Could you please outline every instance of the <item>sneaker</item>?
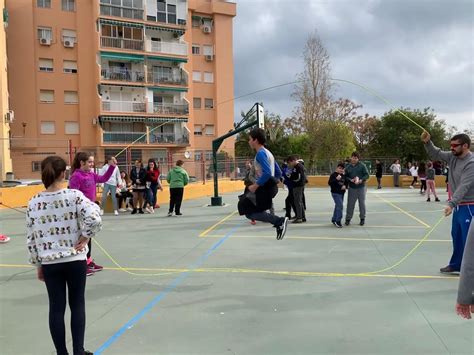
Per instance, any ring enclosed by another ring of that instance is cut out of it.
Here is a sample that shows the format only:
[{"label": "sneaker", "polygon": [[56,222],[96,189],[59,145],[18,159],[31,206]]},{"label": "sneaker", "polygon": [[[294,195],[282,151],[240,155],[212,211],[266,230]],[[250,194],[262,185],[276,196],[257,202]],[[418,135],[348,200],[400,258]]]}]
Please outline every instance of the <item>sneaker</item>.
[{"label": "sneaker", "polygon": [[176,216],[180,216],[183,214],[179,212],[176,212],[175,214]]},{"label": "sneaker", "polygon": [[440,271],[442,273],[457,273],[461,270],[457,270],[448,265],[448,266],[441,268]]},{"label": "sneaker", "polygon": [[118,210],[120,211],[118,212],[125,212],[128,210],[124,208],[122,208]]},{"label": "sneaker", "polygon": [[302,222],[304,223],[307,222],[306,218],[302,218]]},{"label": "sneaker", "polygon": [[284,217],[282,224],[276,227],[277,234],[276,239],[278,240],[282,240],[284,237],[286,233],[288,221],[289,219],[286,217]]},{"label": "sneaker", "polygon": [[10,237],[6,236],[7,235],[0,234],[0,243],[6,243],[10,241]]},{"label": "sneaker", "polygon": [[429,198],[427,198],[426,202],[431,202],[431,199]]},{"label": "sneaker", "polygon": [[90,276],[94,275],[94,272],[91,268],[87,267],[86,276]]},{"label": "sneaker", "polygon": [[360,226],[364,226],[365,224],[365,219],[361,219],[359,224]]},{"label": "sneaker", "polygon": [[139,208],[138,211],[139,214],[144,214],[144,212],[142,208]]},{"label": "sneaker", "polygon": [[100,209],[100,214],[101,216],[104,215],[104,210],[102,209]]},{"label": "sneaker", "polygon": [[411,184],[410,187],[410,189],[413,189],[414,188]]},{"label": "sneaker", "polygon": [[133,211],[133,208],[129,207],[125,210],[132,212],[130,211]]},{"label": "sneaker", "polygon": [[349,226],[350,224],[350,220],[346,220],[345,223],[346,226]]},{"label": "sneaker", "polygon": [[435,202],[440,202],[439,198],[436,197],[435,200]]},{"label": "sneaker", "polygon": [[168,212],[167,216],[170,217],[172,216],[172,212]]},{"label": "sneaker", "polygon": [[334,225],[338,228],[342,228],[343,227],[340,221],[336,221],[335,223],[334,221]]},{"label": "sneaker", "polygon": [[116,210],[114,210],[114,215],[117,216],[119,215],[119,212]]},{"label": "sneaker", "polygon": [[146,207],[145,210],[146,213],[151,214],[152,213],[149,207]]},{"label": "sneaker", "polygon": [[131,213],[132,214],[136,214],[137,213],[137,209],[135,208],[134,207]]},{"label": "sneaker", "polygon": [[256,221],[255,220],[251,220],[250,223],[252,225],[256,225]]},{"label": "sneaker", "polygon": [[303,220],[301,219],[295,219],[291,222],[294,224],[298,224],[303,223]]},{"label": "sneaker", "polygon": [[90,269],[94,272],[102,271],[103,270],[103,266],[101,266],[97,264],[93,261],[91,261],[88,265],[88,269]]}]

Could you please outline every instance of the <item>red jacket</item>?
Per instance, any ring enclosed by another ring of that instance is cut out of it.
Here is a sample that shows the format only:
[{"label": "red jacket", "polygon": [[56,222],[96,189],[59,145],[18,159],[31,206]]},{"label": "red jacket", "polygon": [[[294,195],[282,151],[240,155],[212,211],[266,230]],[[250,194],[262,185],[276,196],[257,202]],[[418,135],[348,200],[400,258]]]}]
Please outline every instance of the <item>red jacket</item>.
[{"label": "red jacket", "polygon": [[155,169],[151,170],[147,169],[146,176],[146,181],[148,181],[154,184],[158,184],[159,183],[158,181],[160,174],[160,173],[159,169]]}]

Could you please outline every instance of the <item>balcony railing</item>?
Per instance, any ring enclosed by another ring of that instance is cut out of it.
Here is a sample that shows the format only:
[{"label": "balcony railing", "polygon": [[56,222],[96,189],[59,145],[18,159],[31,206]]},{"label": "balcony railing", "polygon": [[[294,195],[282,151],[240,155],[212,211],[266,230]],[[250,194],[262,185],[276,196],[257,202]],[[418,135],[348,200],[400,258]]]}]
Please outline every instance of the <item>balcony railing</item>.
[{"label": "balcony railing", "polygon": [[187,132],[181,133],[183,134],[173,133],[163,133],[159,132],[159,133],[152,132],[151,134],[150,132],[149,143],[152,144],[188,144],[189,142],[189,136]]},{"label": "balcony railing", "polygon": [[126,82],[145,82],[145,73],[138,71],[132,71],[127,69],[119,68],[110,68],[106,69],[101,69],[101,76],[103,80],[125,81]]},{"label": "balcony railing", "polygon": [[103,132],[103,143],[121,143],[125,144],[134,142],[141,143],[147,143],[147,137],[146,132]]},{"label": "balcony railing", "polygon": [[162,114],[181,115],[185,115],[189,113],[189,108],[188,104],[168,104],[166,103],[162,104],[154,103],[152,107],[153,109],[153,113],[158,114]]},{"label": "balcony railing", "polygon": [[185,70],[177,69],[170,72],[148,71],[147,78],[148,83],[161,84],[184,85],[188,85],[188,76]]},{"label": "balcony railing", "polygon": [[121,112],[142,113],[146,113],[146,103],[142,102],[119,101],[102,101],[102,111],[111,112]]},{"label": "balcony railing", "polygon": [[142,40],[127,39],[123,38],[111,37],[101,36],[101,47],[106,48],[115,48],[133,50],[138,50],[142,51],[144,47],[144,41]]},{"label": "balcony railing", "polygon": [[127,18],[134,19],[139,19],[143,20],[144,13],[143,9],[130,8],[117,6],[113,5],[101,4],[100,7],[100,14],[104,16],[111,16]]},{"label": "balcony railing", "polygon": [[187,55],[187,43],[179,42],[175,42],[153,41],[147,38],[146,43],[146,52],[155,52],[167,54],[178,55]]}]

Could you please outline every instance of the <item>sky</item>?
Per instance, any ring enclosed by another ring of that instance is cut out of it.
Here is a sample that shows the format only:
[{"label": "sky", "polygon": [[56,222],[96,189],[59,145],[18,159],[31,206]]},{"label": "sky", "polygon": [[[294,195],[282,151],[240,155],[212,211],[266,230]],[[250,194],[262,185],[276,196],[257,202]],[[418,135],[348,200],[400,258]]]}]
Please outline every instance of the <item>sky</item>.
[{"label": "sky", "polygon": [[[292,82],[303,69],[303,51],[306,40],[312,32],[317,31],[331,58],[331,77],[352,81],[372,89],[385,98],[396,108],[402,107],[415,109],[432,108],[438,117],[459,129],[474,128],[474,1],[466,0],[237,0],[237,15],[234,19],[234,47],[235,97],[275,85]],[[248,96],[234,101],[235,118],[239,117],[241,111],[248,111],[255,102],[263,102],[267,111],[287,117],[292,114],[297,104],[291,96],[295,86],[290,85]],[[363,106],[357,113],[362,114],[369,113],[379,117],[391,107],[358,87],[338,82],[332,96],[348,98]]]}]

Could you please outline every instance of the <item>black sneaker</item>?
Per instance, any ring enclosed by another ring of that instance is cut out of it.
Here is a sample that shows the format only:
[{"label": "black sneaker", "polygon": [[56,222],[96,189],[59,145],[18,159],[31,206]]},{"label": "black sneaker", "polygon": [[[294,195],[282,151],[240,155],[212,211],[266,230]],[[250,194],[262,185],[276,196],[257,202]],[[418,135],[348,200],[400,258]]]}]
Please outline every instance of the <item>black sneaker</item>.
[{"label": "black sneaker", "polygon": [[440,202],[439,198],[436,197],[435,200],[436,202]]},{"label": "black sneaker", "polygon": [[426,202],[431,202],[431,199],[429,198],[427,198]]},{"label": "black sneaker", "polygon": [[459,273],[460,270],[457,270],[448,265],[448,266],[441,268],[440,271],[442,273]]},{"label": "black sneaker", "polygon": [[304,223],[307,222],[306,218],[302,218],[302,222]]},{"label": "black sneaker", "polygon": [[292,222],[292,223],[297,224],[303,223],[303,219],[294,219]]},{"label": "black sneaker", "polygon": [[282,240],[284,237],[286,233],[288,221],[289,219],[286,217],[284,217],[282,224],[276,227],[277,236],[276,237],[277,240]]},{"label": "black sneaker", "polygon": [[336,227],[338,228],[342,228],[343,227],[340,221],[336,221],[338,222],[333,222]]},{"label": "black sneaker", "polygon": [[131,213],[132,214],[136,214],[137,213],[137,209],[135,208],[134,208]]},{"label": "black sneaker", "polygon": [[144,214],[144,212],[142,208],[139,208],[138,211],[139,214]]},{"label": "black sneaker", "polygon": [[183,214],[179,212],[177,212],[176,211],[175,215],[179,216]]},{"label": "black sneaker", "polygon": [[361,219],[359,225],[361,226],[365,225],[365,219]]},{"label": "black sneaker", "polygon": [[346,220],[345,223],[346,226],[349,226],[350,224],[350,220]]}]

